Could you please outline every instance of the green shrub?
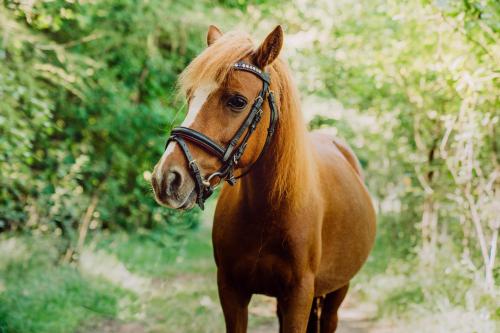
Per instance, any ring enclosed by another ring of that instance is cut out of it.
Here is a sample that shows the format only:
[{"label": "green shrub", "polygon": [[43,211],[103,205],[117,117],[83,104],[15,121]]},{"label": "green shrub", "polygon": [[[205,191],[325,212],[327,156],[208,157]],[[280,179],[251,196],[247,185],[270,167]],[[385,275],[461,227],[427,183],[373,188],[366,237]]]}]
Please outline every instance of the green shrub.
[{"label": "green shrub", "polygon": [[[90,204],[92,197],[97,197],[98,204],[93,218],[96,226],[132,228],[179,220],[178,214],[159,207],[153,200],[148,174],[161,155],[170,124],[183,118],[174,119],[180,105],[175,96],[175,80],[177,75],[203,46],[204,24],[187,22],[181,18],[191,5],[157,1],[111,1],[71,2],[65,1],[35,2],[29,5],[7,0],[0,9],[0,148],[0,228],[51,230],[58,227],[68,237]],[[189,225],[196,220],[196,212],[182,215]]]}]

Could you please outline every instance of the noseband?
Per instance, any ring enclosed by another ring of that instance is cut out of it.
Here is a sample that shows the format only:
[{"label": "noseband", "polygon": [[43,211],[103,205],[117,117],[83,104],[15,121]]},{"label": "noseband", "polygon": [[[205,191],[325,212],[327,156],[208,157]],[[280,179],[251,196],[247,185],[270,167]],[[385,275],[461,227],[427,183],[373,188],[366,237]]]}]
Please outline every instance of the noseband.
[{"label": "noseband", "polygon": [[[171,130],[171,134],[166,143],[165,149],[171,141],[177,142],[182,150],[187,160],[190,172],[194,179],[197,193],[196,203],[204,210],[204,203],[207,198],[211,196],[216,186],[223,180],[227,181],[230,185],[234,185],[238,179],[247,174],[255,163],[250,166],[247,170],[238,176],[234,176],[234,171],[246,148],[249,138],[255,130],[262,117],[263,112],[262,107],[263,103],[267,99],[271,112],[269,125],[265,144],[256,161],[258,161],[270,144],[275,128],[278,116],[273,93],[270,89],[270,77],[268,73],[262,71],[253,65],[243,62],[239,62],[233,65],[233,69],[249,72],[260,78],[263,82],[263,86],[257,97],[254,101],[250,111],[245,120],[233,137],[227,147],[223,147],[202,133],[187,127],[177,127]],[[222,164],[219,170],[204,178],[202,176],[200,170],[185,141],[189,141],[206,151],[218,157]],[[210,182],[217,176],[218,180],[213,186]]]}]

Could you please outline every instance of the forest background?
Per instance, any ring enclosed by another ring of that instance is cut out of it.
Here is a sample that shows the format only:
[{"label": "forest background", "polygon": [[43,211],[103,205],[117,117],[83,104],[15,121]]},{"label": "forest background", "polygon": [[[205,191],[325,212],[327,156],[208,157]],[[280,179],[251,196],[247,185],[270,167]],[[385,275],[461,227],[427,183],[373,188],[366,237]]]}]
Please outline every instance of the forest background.
[{"label": "forest background", "polygon": [[[353,283],[348,307],[363,314],[363,332],[493,332],[500,327],[500,266],[496,260],[500,225],[500,88],[500,3],[494,0],[375,0],[215,1],[131,0],[3,1],[0,5],[0,332],[220,332],[224,326],[217,297],[210,241],[212,202],[205,214],[196,209],[182,214],[156,205],[150,187],[151,170],[161,155],[169,129],[183,119],[184,108],[176,93],[176,77],[204,47],[207,25],[216,23],[223,31],[242,29],[261,39],[278,23],[284,27],[286,38],[284,52],[301,93],[303,112],[311,129],[327,130],[348,142],[360,159],[378,214],[377,244],[367,264]],[[275,328],[272,301],[261,297],[252,304],[250,328],[262,333]]]}]

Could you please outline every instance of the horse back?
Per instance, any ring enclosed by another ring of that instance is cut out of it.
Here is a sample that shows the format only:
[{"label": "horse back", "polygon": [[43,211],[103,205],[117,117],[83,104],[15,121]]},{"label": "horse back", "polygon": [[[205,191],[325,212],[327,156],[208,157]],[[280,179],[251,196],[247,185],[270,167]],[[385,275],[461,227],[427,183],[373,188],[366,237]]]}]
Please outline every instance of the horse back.
[{"label": "horse back", "polygon": [[352,168],[357,175],[364,181],[364,178],[361,166],[357,157],[350,147],[342,140],[331,135],[327,134],[317,131],[309,133],[311,137],[313,143],[323,156],[324,150],[333,154],[340,154],[348,163]]}]

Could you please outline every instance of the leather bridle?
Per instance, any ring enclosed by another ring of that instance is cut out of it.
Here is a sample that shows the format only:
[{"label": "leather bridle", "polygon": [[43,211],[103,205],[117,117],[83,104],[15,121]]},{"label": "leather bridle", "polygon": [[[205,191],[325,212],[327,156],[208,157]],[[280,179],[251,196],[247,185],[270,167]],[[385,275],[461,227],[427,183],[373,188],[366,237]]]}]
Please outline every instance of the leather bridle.
[{"label": "leather bridle", "polygon": [[[270,75],[251,64],[240,61],[233,65],[233,69],[252,73],[261,79],[263,83],[263,87],[254,101],[250,111],[245,120],[233,137],[227,147],[223,147],[202,133],[187,127],[177,127],[172,130],[166,144],[165,149],[171,141],[177,142],[182,150],[188,162],[190,173],[194,179],[197,193],[196,203],[204,210],[204,202],[213,192],[215,188],[223,180],[227,181],[230,185],[234,185],[238,179],[246,175],[265,152],[269,145],[273,136],[278,117],[277,109],[275,104],[274,95],[270,88]],[[267,98],[271,113],[269,125],[265,144],[256,161],[244,172],[236,177],[234,171],[246,148],[249,138],[255,130],[262,117],[263,112],[262,105]],[[198,146],[204,150],[218,157],[222,164],[220,169],[205,178],[202,177],[200,170],[185,141],[188,141]],[[217,176],[218,180],[213,186],[210,182]]]}]

